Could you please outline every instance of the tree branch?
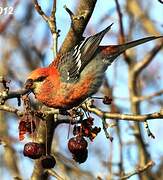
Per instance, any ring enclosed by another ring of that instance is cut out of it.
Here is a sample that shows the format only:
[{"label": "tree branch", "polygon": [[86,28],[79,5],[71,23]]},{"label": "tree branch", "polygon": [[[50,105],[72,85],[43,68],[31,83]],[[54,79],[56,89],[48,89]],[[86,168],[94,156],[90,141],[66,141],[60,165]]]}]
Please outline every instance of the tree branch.
[{"label": "tree branch", "polygon": [[60,49],[60,53],[65,53],[71,50],[71,48],[75,46],[82,38],[82,35],[92,14],[97,0],[81,0],[75,14],[73,14],[67,7],[66,10],[69,14],[71,18],[71,26],[63,43]]},{"label": "tree branch", "polygon": [[59,175],[59,174],[54,171],[55,170],[50,169],[46,171],[50,174],[48,175],[50,175],[56,178],[58,179],[56,180],[63,180],[65,179],[60,176]]},{"label": "tree branch", "polygon": [[85,110],[86,109],[91,112],[95,114],[101,118],[113,119],[118,120],[134,121],[137,122],[145,122],[147,120],[152,119],[150,120],[155,119],[163,119],[163,111],[161,108],[160,112],[156,112],[149,114],[141,115],[125,114],[115,113],[111,113],[103,111],[98,108],[94,106],[92,108],[92,103],[90,103],[90,101],[86,104],[88,105],[82,104],[82,106]]},{"label": "tree branch", "polygon": [[18,116],[22,116],[23,114],[23,112],[15,108],[8,105],[0,105],[0,110],[12,113],[16,114]]},{"label": "tree branch", "polygon": [[144,59],[135,64],[134,69],[133,69],[136,75],[137,74],[138,74],[151,63],[154,58],[157,54],[163,47],[163,41],[162,39],[161,43],[154,47],[144,58]]},{"label": "tree branch", "polygon": [[[119,38],[120,44],[126,43],[125,42],[125,37],[123,25],[123,19],[122,21],[123,17],[123,14],[122,14],[120,6],[118,0],[115,0],[116,7],[119,20],[118,23],[119,21],[119,28],[120,34],[119,32],[120,35],[119,36],[120,40]],[[131,59],[129,57],[126,53],[125,51],[123,54],[125,60],[127,64],[130,64],[131,63]]]},{"label": "tree branch", "polygon": [[[86,110],[95,114],[101,118],[104,118],[118,120],[132,121],[139,122],[143,122],[147,120],[158,119],[163,119],[163,111],[161,108],[160,112],[156,112],[148,114],[142,115],[125,114],[115,113],[110,113],[102,110],[94,106],[90,105],[90,102],[88,102],[86,106],[85,104],[82,104],[82,108],[84,108]],[[0,105],[0,110],[1,110],[13,113],[17,115],[18,116],[22,116],[23,114],[23,112],[13,107],[12,107],[5,105]],[[59,113],[59,111],[54,109],[54,111],[44,111],[44,115],[53,115],[57,113]],[[63,123],[69,123],[70,119],[58,119],[56,123],[57,125]]]},{"label": "tree branch", "polygon": [[157,96],[159,96],[163,94],[163,90],[161,90],[159,91],[149,95],[136,97],[135,100],[138,101],[142,101],[151,99]]},{"label": "tree branch", "polygon": [[47,23],[48,21],[48,16],[45,14],[40,5],[39,5],[37,0],[33,0],[33,3],[36,10],[42,17]]},{"label": "tree branch", "polygon": [[57,49],[58,41],[59,31],[57,31],[56,20],[55,13],[56,15],[56,0],[53,0],[53,5],[52,9],[51,14],[49,17],[45,14],[40,5],[39,5],[37,0],[33,0],[34,5],[36,10],[42,17],[47,23],[50,29],[52,35],[53,41],[53,49],[54,57],[56,57],[57,53]]},{"label": "tree branch", "polygon": [[147,169],[152,167],[154,164],[154,162],[153,161],[149,161],[145,166],[141,167],[139,167],[134,171],[125,175],[126,176],[121,177],[120,180],[123,180],[128,179],[134,175],[142,173],[147,170]]}]

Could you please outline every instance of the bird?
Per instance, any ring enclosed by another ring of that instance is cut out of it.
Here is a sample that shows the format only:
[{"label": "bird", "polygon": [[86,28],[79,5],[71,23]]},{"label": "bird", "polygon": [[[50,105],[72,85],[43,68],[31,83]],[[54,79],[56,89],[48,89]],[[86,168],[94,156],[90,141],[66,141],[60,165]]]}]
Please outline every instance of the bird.
[{"label": "bird", "polygon": [[43,104],[49,107],[59,109],[63,109],[68,110],[77,107],[87,99],[97,92],[102,84],[106,70],[119,55],[123,53],[128,49],[139,45],[155,39],[163,37],[163,36],[152,36],[136,40],[122,44],[118,45],[105,45],[101,46],[100,44],[105,34],[112,28],[113,23],[107,27],[103,30],[96,34],[85,38],[82,40],[68,52],[63,54],[59,52],[56,57],[48,67],[37,68],[29,74],[25,83],[25,88],[34,93],[36,99]]}]

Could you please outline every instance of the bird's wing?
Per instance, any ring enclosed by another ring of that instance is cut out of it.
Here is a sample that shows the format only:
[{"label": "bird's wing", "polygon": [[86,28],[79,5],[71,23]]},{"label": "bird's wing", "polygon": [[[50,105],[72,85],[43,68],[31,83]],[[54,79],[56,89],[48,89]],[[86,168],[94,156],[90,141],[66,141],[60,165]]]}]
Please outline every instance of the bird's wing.
[{"label": "bird's wing", "polygon": [[58,66],[58,69],[61,74],[61,76],[62,80],[68,82],[72,82],[79,78],[80,73],[84,68],[90,61],[99,46],[100,43],[105,34],[109,31],[112,25],[112,24],[106,28],[102,31],[94,35],[84,39],[84,40],[79,43],[81,44],[76,45],[73,50],[72,50],[61,57],[61,61],[60,59]]}]

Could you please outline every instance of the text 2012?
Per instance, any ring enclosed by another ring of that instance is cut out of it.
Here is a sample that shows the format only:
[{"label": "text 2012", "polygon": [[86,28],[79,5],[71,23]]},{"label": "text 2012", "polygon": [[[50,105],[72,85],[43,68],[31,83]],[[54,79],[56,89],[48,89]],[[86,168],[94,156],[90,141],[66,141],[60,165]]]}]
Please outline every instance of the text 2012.
[{"label": "text 2012", "polygon": [[0,5],[0,15],[10,15],[14,13],[14,8],[10,6],[11,7],[1,7]]}]

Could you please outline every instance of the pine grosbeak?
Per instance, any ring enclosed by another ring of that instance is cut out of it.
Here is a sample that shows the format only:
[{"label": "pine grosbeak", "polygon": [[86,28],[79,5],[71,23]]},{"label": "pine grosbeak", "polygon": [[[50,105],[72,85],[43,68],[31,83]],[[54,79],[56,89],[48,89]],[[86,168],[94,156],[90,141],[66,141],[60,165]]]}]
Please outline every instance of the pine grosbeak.
[{"label": "pine grosbeak", "polygon": [[97,92],[102,83],[103,78],[108,66],[122,53],[126,50],[133,47],[141,44],[155,39],[160,37],[152,36],[127,43],[120,45],[115,45],[99,46],[100,43],[105,34],[109,31],[112,25],[112,24],[102,31],[90,37],[86,38],[77,45],[69,52],[65,54],[58,54],[55,60],[47,67],[43,68],[39,68],[33,71],[29,76],[26,82],[26,86],[35,94],[36,99],[49,107],[57,108],[62,109],[70,109],[78,105],[84,101],[84,100]]}]

